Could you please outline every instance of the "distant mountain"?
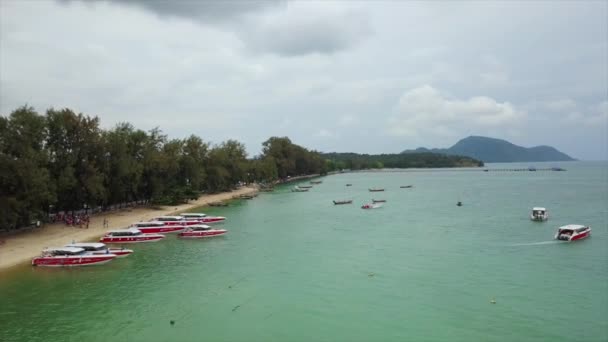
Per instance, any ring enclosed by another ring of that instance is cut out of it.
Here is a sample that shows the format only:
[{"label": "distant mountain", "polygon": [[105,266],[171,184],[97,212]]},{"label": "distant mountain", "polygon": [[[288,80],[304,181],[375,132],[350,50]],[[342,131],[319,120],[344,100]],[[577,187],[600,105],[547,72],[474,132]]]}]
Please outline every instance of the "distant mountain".
[{"label": "distant mountain", "polygon": [[516,145],[504,140],[478,136],[470,136],[459,141],[451,147],[446,149],[439,149],[437,148],[429,149],[421,147],[414,150],[406,150],[401,153],[437,153],[466,156],[486,162],[532,162],[555,161],[569,161],[576,160],[566,154],[550,146],[539,146],[528,148]]}]

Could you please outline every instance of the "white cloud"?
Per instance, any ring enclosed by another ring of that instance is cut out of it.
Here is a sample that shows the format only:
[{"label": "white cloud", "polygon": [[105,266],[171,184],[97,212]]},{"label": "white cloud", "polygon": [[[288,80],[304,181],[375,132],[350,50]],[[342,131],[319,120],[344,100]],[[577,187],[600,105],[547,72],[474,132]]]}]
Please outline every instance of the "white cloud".
[{"label": "white cloud", "polygon": [[422,134],[429,134],[442,136],[449,135],[455,130],[463,127],[480,128],[510,127],[519,124],[526,116],[525,112],[518,110],[508,102],[501,103],[491,98],[484,96],[476,96],[466,100],[451,98],[429,85],[425,85],[420,87],[406,91],[400,98],[396,111],[396,115],[389,119],[389,133],[399,136],[416,136]]}]

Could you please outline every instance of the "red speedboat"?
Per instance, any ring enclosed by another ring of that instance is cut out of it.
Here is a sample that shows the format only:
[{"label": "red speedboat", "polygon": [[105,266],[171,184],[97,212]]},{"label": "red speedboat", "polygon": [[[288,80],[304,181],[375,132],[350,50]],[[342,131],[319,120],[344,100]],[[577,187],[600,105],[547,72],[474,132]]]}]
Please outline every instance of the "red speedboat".
[{"label": "red speedboat", "polygon": [[65,246],[66,247],[82,248],[83,249],[91,254],[96,255],[114,254],[118,258],[126,257],[134,251],[130,249],[120,248],[109,248],[103,243],[73,243]]},{"label": "red speedboat", "polygon": [[113,254],[106,254],[98,255],[89,253],[82,248],[72,247],[61,247],[57,248],[51,248],[45,249],[39,257],[35,257],[32,261],[32,265],[36,266],[55,267],[67,267],[80,266],[104,264],[110,261],[117,256]]},{"label": "red speedboat", "polygon": [[127,229],[110,231],[104,236],[100,240],[100,242],[107,243],[115,243],[117,244],[124,243],[156,242],[166,237],[165,235],[159,234],[144,234],[139,230],[135,228],[129,228]]},{"label": "red speedboat", "polygon": [[559,227],[555,235],[555,239],[565,241],[574,241],[582,239],[590,236],[591,232],[591,228],[588,226],[574,224],[570,224],[565,226]]},{"label": "red speedboat", "polygon": [[157,221],[153,221],[149,222],[137,222],[132,224],[131,227],[139,229],[142,233],[146,234],[155,233],[160,233],[164,234],[167,233],[171,233],[183,231],[187,227],[184,225],[167,225],[163,222]]},{"label": "red speedboat", "polygon": [[222,235],[228,231],[224,229],[216,229],[211,227],[207,225],[195,225],[188,227],[188,229],[178,234],[178,236],[182,238],[204,238]]},{"label": "red speedboat", "polygon": [[173,225],[180,226],[187,226],[201,223],[198,221],[186,220],[184,217],[180,216],[161,216],[159,217],[153,218],[152,221],[161,222],[165,225],[169,226]]},{"label": "red speedboat", "polygon": [[217,223],[222,222],[226,220],[226,217],[218,216],[210,216],[206,214],[202,213],[182,213],[181,216],[187,221],[194,221],[199,222],[204,224]]}]

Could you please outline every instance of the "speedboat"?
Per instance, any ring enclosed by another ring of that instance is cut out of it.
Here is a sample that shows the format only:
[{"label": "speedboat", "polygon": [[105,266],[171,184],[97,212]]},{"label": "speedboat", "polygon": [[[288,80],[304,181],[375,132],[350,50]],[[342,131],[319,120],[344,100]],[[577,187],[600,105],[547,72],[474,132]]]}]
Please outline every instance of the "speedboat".
[{"label": "speedboat", "polygon": [[198,223],[198,221],[188,220],[184,219],[186,218],[182,216],[160,216],[152,219],[151,221],[161,222],[165,225],[173,225],[184,226],[196,224]]},{"label": "speedboat", "polygon": [[215,229],[210,226],[206,225],[194,225],[189,227],[184,231],[179,233],[178,236],[182,238],[204,238],[216,236],[223,235],[228,231],[224,229]]},{"label": "speedboat", "polygon": [[374,203],[370,204],[365,204],[360,208],[365,209],[376,209],[382,207],[383,204],[381,203]]},{"label": "speedboat", "polygon": [[412,185],[404,185],[400,186],[400,188],[411,188],[414,186]]},{"label": "speedboat", "polygon": [[548,220],[549,216],[547,211],[546,208],[540,207],[534,207],[530,216],[530,219],[534,221],[544,221]]},{"label": "speedboat", "polygon": [[133,228],[126,229],[109,231],[104,237],[100,238],[100,242],[107,243],[115,243],[117,244],[124,243],[156,242],[166,237],[165,235],[159,234],[146,234],[142,233],[139,229]]},{"label": "speedboat", "polygon": [[292,190],[292,192],[307,192],[310,190],[307,188],[302,188],[298,186],[295,186]]},{"label": "speedboat", "polygon": [[350,204],[354,201],[352,200],[335,200],[332,202],[336,205]]},{"label": "speedboat", "polygon": [[311,184],[320,184],[323,182],[321,181],[310,181]]},{"label": "speedboat", "polygon": [[313,187],[312,185],[300,185],[297,187],[304,189],[309,189]]},{"label": "speedboat", "polygon": [[131,224],[131,228],[132,227],[136,228],[145,234],[158,233],[162,233],[162,234],[178,232],[183,231],[186,227],[186,225],[167,225],[163,222],[157,221],[151,221],[149,222],[138,222]]},{"label": "speedboat", "polygon": [[44,250],[40,256],[36,257],[32,260],[32,265],[36,266],[57,267],[63,267],[80,266],[104,264],[117,257],[115,254],[102,254],[98,255],[89,253],[85,249],[76,247],[59,247],[57,248],[48,248]]},{"label": "speedboat", "polygon": [[226,217],[220,216],[210,216],[206,214],[202,213],[182,213],[181,215],[187,222],[191,222],[193,221],[199,223],[206,223],[204,224],[222,222],[226,220]]},{"label": "speedboat", "polygon": [[381,199],[375,200],[377,199],[372,199],[372,202],[375,203],[385,203],[386,201],[385,199]]},{"label": "speedboat", "polygon": [[370,188],[369,191],[372,192],[381,192],[386,190],[383,188]]},{"label": "speedboat", "polygon": [[573,241],[582,239],[590,236],[591,232],[591,228],[588,226],[574,224],[566,225],[565,226],[559,227],[555,235],[555,239],[565,241]]},{"label": "speedboat", "polygon": [[114,254],[118,258],[129,256],[133,251],[133,250],[122,248],[109,248],[103,243],[94,243],[87,242],[83,243],[72,243],[65,246],[66,247],[81,248],[93,255],[97,255]]}]

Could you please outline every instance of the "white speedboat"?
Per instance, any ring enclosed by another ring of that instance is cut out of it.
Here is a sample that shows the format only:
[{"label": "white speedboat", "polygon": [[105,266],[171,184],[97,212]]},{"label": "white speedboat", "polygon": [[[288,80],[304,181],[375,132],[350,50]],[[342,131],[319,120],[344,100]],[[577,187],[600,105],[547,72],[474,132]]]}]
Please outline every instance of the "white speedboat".
[{"label": "white speedboat", "polygon": [[531,212],[530,219],[534,221],[544,221],[548,220],[549,217],[547,209],[543,207],[534,207]]}]

